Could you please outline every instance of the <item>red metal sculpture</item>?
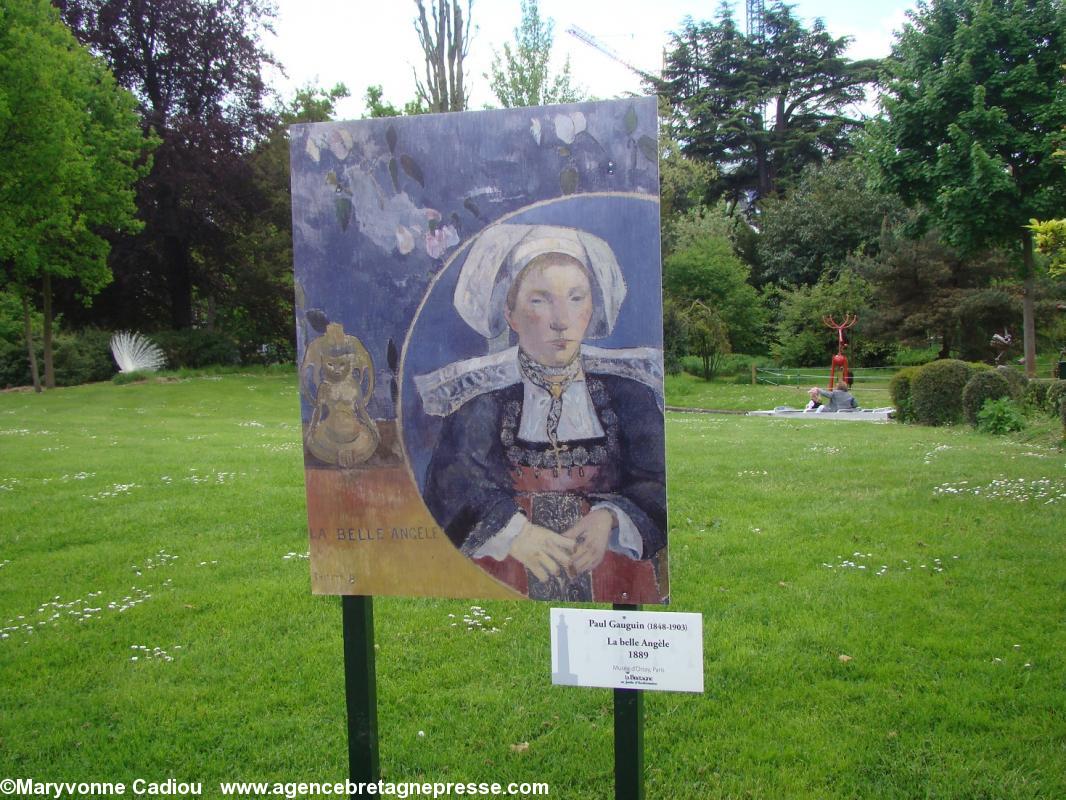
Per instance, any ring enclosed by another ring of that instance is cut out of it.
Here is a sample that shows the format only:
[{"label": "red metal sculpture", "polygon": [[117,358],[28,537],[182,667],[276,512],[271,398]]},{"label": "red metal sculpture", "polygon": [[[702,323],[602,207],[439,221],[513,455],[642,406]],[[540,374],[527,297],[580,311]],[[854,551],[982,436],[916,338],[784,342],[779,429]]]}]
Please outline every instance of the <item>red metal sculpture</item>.
[{"label": "red metal sculpture", "polygon": [[845,351],[848,344],[844,331],[854,326],[858,319],[856,315],[850,314],[845,314],[844,320],[838,324],[831,315],[823,316],[823,323],[828,327],[837,331],[838,335],[838,352],[833,356],[829,383],[828,388],[831,392],[835,387],[837,382],[836,375],[839,367],[841,371],[841,379],[850,387],[852,380]]}]

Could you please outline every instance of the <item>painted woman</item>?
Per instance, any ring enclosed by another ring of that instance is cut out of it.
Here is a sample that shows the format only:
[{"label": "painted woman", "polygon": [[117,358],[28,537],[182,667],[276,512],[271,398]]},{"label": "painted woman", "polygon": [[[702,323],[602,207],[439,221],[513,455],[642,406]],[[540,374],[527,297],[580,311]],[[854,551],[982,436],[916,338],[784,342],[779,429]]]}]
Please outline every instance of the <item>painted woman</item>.
[{"label": "painted woman", "polygon": [[[614,328],[627,287],[614,252],[604,240],[585,231],[560,226],[499,224],[485,230],[472,246],[458,279],[453,304],[464,321],[489,341],[490,355],[453,363],[415,379],[426,413],[445,418],[425,476],[425,503],[456,546],[496,578],[533,598],[634,603],[663,601],[653,562],[666,545],[666,511],[661,352],[655,348],[606,349],[587,346],[586,340],[607,337]],[[513,334],[518,345],[506,346]]]}]

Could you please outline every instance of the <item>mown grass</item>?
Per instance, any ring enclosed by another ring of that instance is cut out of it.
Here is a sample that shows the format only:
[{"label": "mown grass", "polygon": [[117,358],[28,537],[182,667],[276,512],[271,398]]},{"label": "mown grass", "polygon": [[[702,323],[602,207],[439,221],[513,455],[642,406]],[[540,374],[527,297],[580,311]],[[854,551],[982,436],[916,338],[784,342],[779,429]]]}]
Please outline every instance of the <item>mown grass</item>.
[{"label": "mown grass", "polygon": [[[669,413],[672,609],[704,614],[706,692],[702,696],[648,693],[646,734],[649,798],[1058,797],[1066,795],[1066,724],[1063,720],[1066,462],[1048,435],[1006,440],[968,431]],[[334,780],[346,773],[346,746],[339,600],[309,594],[296,384],[291,375],[266,372],[0,396],[0,628],[0,775],[53,780],[200,779],[214,798],[219,780]],[[550,686],[547,604],[375,598],[382,770],[390,780],[548,781],[554,797],[600,799],[612,794],[611,696],[608,691]],[[771,407],[779,403],[771,388],[698,386],[709,407]],[[498,633],[462,622],[474,604],[484,607]]]}]

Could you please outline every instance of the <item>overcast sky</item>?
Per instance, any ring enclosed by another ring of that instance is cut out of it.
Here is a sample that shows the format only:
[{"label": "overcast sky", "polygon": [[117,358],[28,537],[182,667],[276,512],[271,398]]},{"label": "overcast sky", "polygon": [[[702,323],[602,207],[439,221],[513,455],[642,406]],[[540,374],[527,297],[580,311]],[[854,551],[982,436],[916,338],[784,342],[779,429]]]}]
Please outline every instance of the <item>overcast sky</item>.
[{"label": "overcast sky", "polygon": [[[421,67],[421,54],[413,23],[416,12],[414,0],[278,0],[277,37],[268,36],[266,44],[287,71],[287,77],[274,76],[274,87],[287,99],[297,87],[309,84],[328,87],[343,81],[353,95],[339,107],[339,118],[358,118],[366,108],[363,98],[367,85],[382,84],[385,98],[399,107],[416,96],[412,66]],[[713,17],[718,4],[713,0],[540,0],[541,18],[551,18],[555,23],[553,59],[559,64],[569,55],[574,81],[596,97],[607,98],[642,90],[636,74],[566,31],[576,25],[640,69],[658,71],[669,33],[678,29],[686,15],[699,20]],[[913,0],[794,0],[796,14],[809,22],[821,17],[833,36],[852,36],[851,58],[886,56]],[[474,0],[472,15],[475,28],[466,65],[471,109],[496,104],[483,73],[489,72],[493,51],[512,39],[520,18],[520,0]],[[739,25],[744,26],[742,2],[735,13]]]}]

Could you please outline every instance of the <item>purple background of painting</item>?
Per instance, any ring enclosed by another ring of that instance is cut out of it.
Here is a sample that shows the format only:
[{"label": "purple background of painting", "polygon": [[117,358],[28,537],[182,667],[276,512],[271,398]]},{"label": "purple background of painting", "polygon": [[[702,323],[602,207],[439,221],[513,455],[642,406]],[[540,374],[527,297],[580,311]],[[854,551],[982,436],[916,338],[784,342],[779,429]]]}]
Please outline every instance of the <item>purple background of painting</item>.
[{"label": "purple background of painting", "polygon": [[[662,347],[662,310],[658,203],[637,197],[617,196],[572,196],[520,212],[507,219],[508,223],[547,224],[577,227],[601,237],[612,246],[626,280],[627,293],[614,329],[609,337],[587,341],[591,345],[601,347]],[[454,309],[452,301],[454,290],[468,249],[455,259],[439,277],[412,329],[403,364],[404,378],[402,394],[404,440],[412,470],[421,490],[424,486],[425,472],[442,420],[424,413],[413,379],[454,361],[487,354],[487,340],[467,326]]]},{"label": "purple background of painting", "polygon": [[[292,126],[291,145],[295,276],[307,301],[297,312],[298,359],[316,333],[307,325],[306,310],[317,309],[364,342],[374,362],[379,380],[368,410],[377,419],[397,416],[389,394],[390,375],[385,360],[389,338],[401,348],[420,302],[447,259],[487,225],[526,208],[513,221],[567,224],[586,228],[613,244],[631,286],[618,329],[612,338],[595,342],[606,346],[660,345],[658,205],[633,199],[653,215],[645,225],[613,224],[610,214],[554,211],[555,206],[529,207],[562,197],[561,168],[571,164],[579,174],[577,189],[562,205],[570,209],[587,192],[633,192],[652,198],[658,195],[658,165],[637,144],[657,133],[655,98],[638,98],[543,108],[472,112]],[[377,211],[374,203],[360,203],[345,228],[339,220],[336,201],[344,196],[327,178],[331,172],[342,181],[354,173],[372,177],[385,201],[402,200],[415,208],[438,211],[444,224],[455,224],[460,243],[435,259],[421,246],[402,256],[386,237],[374,237],[359,219],[370,220]],[[460,262],[441,278],[426,308],[442,326],[443,335],[417,338],[432,342],[407,355],[406,376],[459,358],[484,353],[484,341],[454,316],[445,283],[454,283]],[[405,409],[405,422],[415,425],[412,451],[423,468],[424,443],[436,424],[424,419],[420,406]],[[406,156],[419,166],[422,182],[398,169],[399,191],[391,181],[387,140],[390,128],[395,134],[395,157]],[[581,111],[589,126],[568,145],[558,138],[554,118]],[[355,142],[348,153],[320,146],[317,160],[308,152],[308,139],[321,142],[341,131]],[[311,410],[306,398],[301,398],[302,419],[309,421]],[[531,134],[532,119],[540,122],[541,142]],[[640,266],[654,267],[645,287]],[[635,113],[636,127],[630,134],[625,119]],[[406,386],[403,399],[406,405],[414,392]],[[432,326],[425,314],[418,324]]]}]

